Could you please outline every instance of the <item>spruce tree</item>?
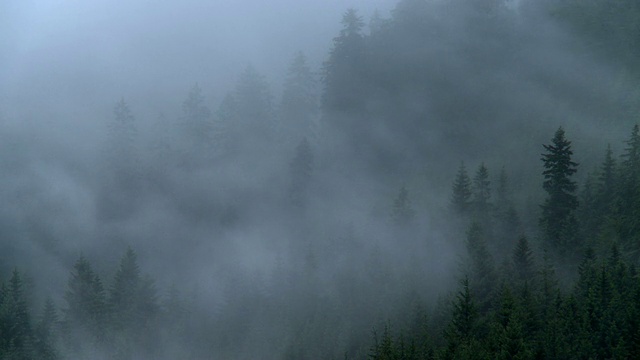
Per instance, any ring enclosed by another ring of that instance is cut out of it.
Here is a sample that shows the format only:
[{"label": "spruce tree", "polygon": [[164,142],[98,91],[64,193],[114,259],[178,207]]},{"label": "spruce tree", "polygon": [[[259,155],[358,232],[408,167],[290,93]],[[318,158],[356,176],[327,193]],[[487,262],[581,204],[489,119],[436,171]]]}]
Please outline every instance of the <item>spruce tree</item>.
[{"label": "spruce tree", "polygon": [[459,215],[467,215],[470,211],[472,202],[471,201],[472,193],[471,182],[463,162],[461,162],[453,184],[452,191],[451,205],[455,213]]},{"label": "spruce tree", "polygon": [[543,188],[548,195],[542,207],[542,215],[540,219],[540,224],[543,230],[545,243],[552,248],[556,249],[563,253],[573,250],[577,247],[577,222],[575,216],[575,211],[578,205],[578,201],[575,194],[577,187],[576,183],[570,178],[577,170],[577,164],[572,159],[571,142],[566,139],[564,130],[561,126],[555,134],[550,145],[543,145],[546,152],[541,159],[544,165],[544,177]]},{"label": "spruce tree", "polygon": [[2,301],[0,304],[0,358],[25,360],[33,358],[33,335],[31,323],[22,276],[18,270],[14,269],[7,285],[3,287]]},{"label": "spruce tree", "polygon": [[365,24],[355,9],[348,9],[344,14],[341,22],[343,26],[338,36],[333,39],[333,46],[329,54],[329,58],[323,65],[323,74],[324,90],[322,100],[322,108],[327,112],[340,113],[346,115],[356,115],[362,110],[364,97],[361,77],[362,73],[361,62],[365,53],[365,44],[362,30]]},{"label": "spruce tree", "polygon": [[78,355],[84,353],[88,347],[103,344],[105,340],[108,315],[106,305],[104,289],[101,280],[94,272],[90,262],[82,255],[76,262],[70,275],[64,297],[65,303],[63,325],[65,341],[70,350]]},{"label": "spruce tree", "polygon": [[521,286],[525,286],[526,283],[530,287],[535,277],[535,267],[533,254],[526,236],[521,236],[518,241],[514,250],[513,249],[512,261],[514,268],[514,272],[517,283]]},{"label": "spruce tree", "polygon": [[486,217],[490,209],[490,203],[491,193],[489,175],[486,167],[483,162],[478,168],[473,179],[473,206],[477,217]]},{"label": "spruce tree", "polygon": [[638,125],[634,125],[630,138],[626,142],[627,146],[622,156],[622,161],[620,167],[620,173],[618,197],[614,220],[616,231],[622,246],[633,252],[636,258],[640,258],[639,246],[637,241],[640,236],[640,227],[637,220],[640,215],[640,173],[640,131]]},{"label": "spruce tree", "polygon": [[54,360],[58,358],[58,352],[56,348],[58,319],[54,303],[50,297],[48,297],[45,302],[43,309],[34,331],[34,349],[38,359],[47,360]]},{"label": "spruce tree", "polygon": [[477,222],[473,222],[468,231],[466,245],[469,258],[470,273],[469,277],[474,295],[480,310],[487,310],[490,305],[495,287],[497,283],[497,277],[492,257],[487,248],[485,234],[481,225]]}]

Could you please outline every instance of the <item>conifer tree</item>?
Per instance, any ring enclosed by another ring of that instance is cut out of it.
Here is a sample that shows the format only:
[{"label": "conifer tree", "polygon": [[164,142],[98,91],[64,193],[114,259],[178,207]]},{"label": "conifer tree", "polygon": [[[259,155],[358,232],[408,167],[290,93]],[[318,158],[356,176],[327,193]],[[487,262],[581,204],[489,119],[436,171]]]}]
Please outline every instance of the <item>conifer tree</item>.
[{"label": "conifer tree", "polygon": [[42,312],[34,330],[34,350],[38,359],[47,360],[54,360],[58,358],[58,352],[56,348],[57,336],[56,332],[58,323],[58,318],[53,300],[49,297],[48,297],[45,302]]},{"label": "conifer tree", "polygon": [[129,247],[121,260],[113,281],[109,296],[109,306],[112,316],[112,323],[117,336],[115,338],[115,351],[120,357],[129,358],[135,353],[136,349],[144,348],[146,344],[154,338],[155,334],[153,324],[157,317],[159,309],[155,287],[152,280],[142,276],[137,262],[137,254]]},{"label": "conifer tree", "polygon": [[498,256],[506,256],[511,255],[507,252],[512,246],[513,242],[522,231],[521,226],[520,219],[513,203],[507,175],[505,168],[503,167],[499,175],[496,190],[495,209],[494,213],[495,217],[495,240],[494,253]]},{"label": "conifer tree", "polygon": [[572,159],[571,142],[566,139],[564,130],[561,126],[556,132],[550,145],[543,145],[547,153],[543,154],[541,159],[544,165],[544,177],[543,188],[548,195],[542,207],[542,214],[540,221],[544,234],[544,239],[547,244],[563,253],[575,249],[577,245],[577,222],[575,216],[575,211],[578,205],[578,201],[575,193],[577,188],[576,184],[571,178],[576,171],[577,164]]},{"label": "conifer tree", "polygon": [[470,274],[469,278],[471,282],[471,287],[478,305],[481,310],[487,310],[490,304],[497,281],[493,259],[486,246],[485,234],[480,224],[473,221],[467,233],[467,238],[466,245],[470,263]]},{"label": "conifer tree", "polygon": [[471,182],[463,162],[462,161],[453,184],[451,203],[453,210],[460,215],[465,215],[469,213],[471,208],[471,199],[472,195]]},{"label": "conifer tree", "polygon": [[323,65],[323,73],[324,91],[322,99],[322,106],[325,112],[331,112],[352,115],[359,113],[363,106],[362,102],[363,98],[360,76],[363,70],[360,65],[363,59],[365,46],[362,31],[364,22],[355,9],[348,9],[342,17],[342,28],[339,35],[333,39],[333,46],[330,52],[329,58]]},{"label": "conifer tree", "polygon": [[513,251],[512,260],[514,267],[514,272],[517,282],[520,286],[524,286],[525,284],[532,285],[533,280],[535,277],[535,267],[533,254],[526,236],[521,236],[518,241],[514,250]]},{"label": "conifer tree", "polygon": [[33,335],[30,316],[27,304],[23,280],[17,269],[14,269],[7,285],[2,288],[2,300],[0,307],[0,358],[25,360],[33,358]]},{"label": "conifer tree", "polygon": [[503,286],[500,296],[500,304],[492,323],[492,328],[489,337],[490,341],[495,343],[493,351],[495,359],[533,359],[533,355],[529,349],[528,345],[525,340],[523,331],[524,325],[522,321],[521,310],[518,305],[508,286]]},{"label": "conifer tree", "polygon": [[478,168],[475,175],[473,179],[473,203],[476,216],[485,216],[488,214],[490,207],[490,203],[491,193],[489,175],[486,167],[483,162]]},{"label": "conifer tree", "polygon": [[82,255],[76,262],[70,275],[64,297],[65,303],[63,325],[66,345],[76,354],[83,354],[88,347],[102,344],[105,340],[108,314],[106,304],[104,289],[101,280],[94,272],[90,262]]},{"label": "conifer tree", "polygon": [[464,359],[472,357],[479,359],[489,358],[483,356],[484,352],[480,344],[479,335],[481,331],[479,321],[479,313],[475,303],[474,298],[470,289],[469,279],[465,277],[462,281],[462,289],[457,295],[453,305],[452,319],[444,334],[446,342],[446,346],[441,357],[443,359]]},{"label": "conifer tree", "polygon": [[614,220],[615,227],[622,246],[627,248],[632,252],[636,253],[635,257],[640,257],[639,248],[637,240],[640,235],[640,227],[637,220],[640,215],[640,173],[640,131],[637,123],[633,128],[629,140],[626,141],[627,146],[622,156],[623,159],[620,166],[620,171],[619,188]]}]

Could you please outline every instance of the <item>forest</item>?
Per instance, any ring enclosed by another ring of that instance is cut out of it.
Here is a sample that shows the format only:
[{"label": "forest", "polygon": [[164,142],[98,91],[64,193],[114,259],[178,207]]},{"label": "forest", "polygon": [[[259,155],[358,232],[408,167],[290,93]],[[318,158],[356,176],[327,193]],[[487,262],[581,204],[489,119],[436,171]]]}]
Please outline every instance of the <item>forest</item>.
[{"label": "forest", "polygon": [[[143,359],[360,359],[383,360],[508,359],[640,359],[640,2],[633,0],[398,0],[388,12],[375,11],[367,19],[355,8],[344,9],[327,53],[320,60],[301,51],[280,56],[287,73],[276,78],[261,71],[260,59],[252,59],[230,87],[211,89],[205,73],[187,89],[139,94],[105,75],[100,85],[77,78],[62,79],[65,86],[102,97],[98,104],[70,101],[54,106],[40,95],[10,98],[0,91],[0,307],[0,359]],[[126,97],[91,89],[116,85]],[[78,120],[77,128],[62,125],[64,116]],[[36,88],[44,84],[28,84],[28,93],[41,94]],[[189,54],[179,54],[188,65]]]}]

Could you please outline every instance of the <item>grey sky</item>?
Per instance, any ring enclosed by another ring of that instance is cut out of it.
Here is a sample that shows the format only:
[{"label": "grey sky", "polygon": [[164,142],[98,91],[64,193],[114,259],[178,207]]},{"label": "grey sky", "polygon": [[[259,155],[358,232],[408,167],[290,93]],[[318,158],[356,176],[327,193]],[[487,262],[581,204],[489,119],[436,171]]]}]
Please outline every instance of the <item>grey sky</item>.
[{"label": "grey sky", "polygon": [[349,7],[357,8],[366,20],[377,7],[383,15],[394,5],[393,0],[303,1],[279,0],[206,1],[190,0],[177,2],[144,0],[126,1],[103,0],[83,1],[43,0],[39,1],[5,0],[0,9],[0,114],[10,117],[20,108],[38,98],[41,109],[69,108],[55,104],[72,100],[90,108],[113,103],[122,95],[133,103],[151,103],[158,100],[182,95],[194,82],[199,82],[212,102],[216,102],[231,88],[239,72],[250,63],[267,76],[277,93],[279,85],[273,79],[281,78],[288,64],[281,59],[290,59],[297,50],[302,50],[308,55],[314,68],[319,67],[340,27],[340,15]]}]

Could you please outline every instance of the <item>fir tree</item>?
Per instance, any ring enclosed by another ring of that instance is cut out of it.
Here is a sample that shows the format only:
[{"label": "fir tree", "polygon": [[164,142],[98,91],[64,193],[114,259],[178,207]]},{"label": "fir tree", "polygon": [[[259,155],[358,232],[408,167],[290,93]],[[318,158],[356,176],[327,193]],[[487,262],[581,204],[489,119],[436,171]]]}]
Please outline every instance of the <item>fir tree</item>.
[{"label": "fir tree", "polygon": [[51,298],[49,296],[45,302],[41,315],[36,325],[34,332],[34,349],[38,359],[47,360],[54,360],[58,358],[58,352],[56,348],[57,336],[56,332],[58,324],[58,318],[54,304]]},{"label": "fir tree", "polygon": [[571,180],[571,176],[576,172],[577,163],[572,161],[571,142],[566,139],[564,130],[560,127],[555,134],[551,145],[543,145],[547,153],[543,154],[541,159],[544,165],[544,176],[543,189],[549,194],[542,207],[542,215],[540,221],[544,234],[544,239],[547,244],[563,253],[576,248],[577,244],[577,222],[574,214],[579,202],[575,194],[577,186],[575,182]]},{"label": "fir tree", "polygon": [[67,284],[67,289],[64,295],[65,302],[63,326],[66,345],[76,354],[82,354],[89,346],[103,344],[105,340],[107,321],[107,311],[104,291],[101,280],[94,272],[89,261],[82,255],[75,263]]},{"label": "fir tree", "polygon": [[480,224],[473,222],[470,227],[467,233],[467,238],[466,245],[470,263],[470,276],[471,286],[480,309],[487,310],[491,302],[496,283],[497,283],[497,278],[492,257],[488,250],[486,245],[485,234]]},{"label": "fir tree", "polygon": [[488,171],[483,162],[478,168],[473,179],[473,203],[476,216],[486,217],[490,208],[490,203],[491,193],[489,176]]},{"label": "fir tree", "polygon": [[343,16],[341,22],[343,26],[339,35],[333,39],[333,46],[329,54],[329,58],[323,65],[323,81],[325,87],[322,100],[322,106],[325,112],[333,112],[348,115],[353,115],[359,113],[363,106],[362,101],[363,97],[360,77],[362,70],[360,65],[364,54],[364,37],[362,33],[364,22],[355,9],[348,9]]},{"label": "fir tree", "polygon": [[616,209],[613,219],[617,233],[622,245],[632,251],[635,258],[640,258],[640,247],[637,240],[640,235],[640,228],[637,220],[640,213],[640,178],[640,134],[638,125],[634,125],[630,138],[626,142],[627,146],[622,156],[623,160],[620,166],[620,175],[618,196]]},{"label": "fir tree", "polygon": [[14,269],[7,285],[3,287],[2,301],[0,305],[0,358],[25,360],[33,358],[33,334],[31,324],[30,316],[27,304],[23,280],[17,269]]},{"label": "fir tree", "polygon": [[451,203],[453,209],[457,214],[462,215],[468,214],[471,208],[471,198],[472,194],[471,185],[471,181],[467,173],[463,162],[462,161],[453,184]]},{"label": "fir tree", "polygon": [[535,276],[535,267],[533,253],[525,236],[521,236],[518,241],[512,255],[512,262],[514,266],[514,272],[517,282],[520,286],[531,285]]}]

